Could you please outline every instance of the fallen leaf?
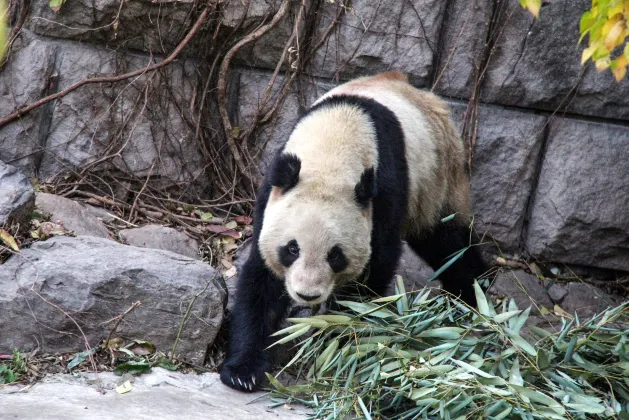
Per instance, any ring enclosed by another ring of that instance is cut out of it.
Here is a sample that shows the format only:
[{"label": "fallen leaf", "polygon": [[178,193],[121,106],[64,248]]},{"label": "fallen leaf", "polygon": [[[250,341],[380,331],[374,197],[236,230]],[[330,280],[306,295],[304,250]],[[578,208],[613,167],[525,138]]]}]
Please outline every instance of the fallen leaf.
[{"label": "fallen leaf", "polygon": [[137,375],[150,372],[151,368],[151,364],[142,362],[128,362],[122,364],[118,366],[113,370],[114,374],[120,376],[124,373],[128,373],[133,375]]},{"label": "fallen leaf", "polygon": [[16,252],[19,252],[19,248],[13,236],[8,233],[8,232],[1,228],[0,229],[0,240],[6,245]]},{"label": "fallen leaf", "polygon": [[225,270],[224,276],[225,278],[229,278],[233,277],[237,274],[237,270],[236,266],[232,266],[231,268],[226,271]]},{"label": "fallen leaf", "polygon": [[[226,253],[228,253],[239,248],[237,247],[239,246],[232,242],[233,243],[226,243],[223,248]],[[233,240],[233,238],[229,237],[225,238],[227,239],[228,238]]]},{"label": "fallen leaf", "polygon": [[571,314],[568,313],[559,306],[560,305],[555,304],[553,310],[554,314],[557,316],[571,319],[573,318]]},{"label": "fallen leaf", "polygon": [[121,386],[116,387],[116,392],[120,394],[123,394],[131,391],[132,390],[132,386],[130,382],[130,381],[127,380],[127,381],[120,385]]},{"label": "fallen leaf", "polygon": [[229,269],[233,267],[233,265],[229,259],[224,257],[225,258],[221,258],[220,263],[221,261],[221,265],[227,269]]},{"label": "fallen leaf", "polygon": [[534,275],[538,277],[539,277],[543,274],[542,273],[540,269],[535,262],[529,264],[529,268]]},{"label": "fallen leaf", "polygon": [[235,229],[237,226],[237,222],[235,221],[231,221],[227,223],[223,226],[229,229]]},{"label": "fallen leaf", "polygon": [[227,236],[230,236],[236,239],[240,239],[242,236],[240,232],[236,232],[235,230],[227,228],[223,226],[217,225],[207,225],[209,226],[205,226],[205,229],[211,232]]},{"label": "fallen leaf", "polygon": [[251,217],[245,216],[239,216],[233,219],[240,224],[248,225],[252,224],[253,220]]},{"label": "fallen leaf", "polygon": [[142,356],[152,354],[156,351],[155,345],[150,342],[141,340],[135,340],[134,342],[126,346],[127,349],[131,350],[134,355]]}]

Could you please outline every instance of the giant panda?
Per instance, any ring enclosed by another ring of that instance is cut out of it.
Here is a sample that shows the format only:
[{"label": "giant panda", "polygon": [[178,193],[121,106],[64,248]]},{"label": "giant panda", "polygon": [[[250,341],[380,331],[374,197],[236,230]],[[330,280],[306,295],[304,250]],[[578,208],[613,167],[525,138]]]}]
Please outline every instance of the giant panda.
[{"label": "giant panda", "polygon": [[[240,273],[229,327],[227,355],[220,369],[221,381],[228,386],[243,391],[255,391],[270,369],[271,355],[266,349],[291,303],[314,305],[326,301],[332,293],[359,284],[375,295],[382,294],[394,275],[404,239],[413,250],[435,269],[443,265],[451,255],[470,245],[470,191],[465,148],[451,120],[446,105],[436,95],[414,88],[401,72],[389,72],[354,80],[336,87],[317,100],[298,121],[286,142],[274,158],[257,193],[251,252]],[[472,281],[483,274],[486,267],[476,247],[471,247],[440,276],[443,288],[472,306],[476,304]],[[441,219],[454,213],[456,218],[445,222]]]}]

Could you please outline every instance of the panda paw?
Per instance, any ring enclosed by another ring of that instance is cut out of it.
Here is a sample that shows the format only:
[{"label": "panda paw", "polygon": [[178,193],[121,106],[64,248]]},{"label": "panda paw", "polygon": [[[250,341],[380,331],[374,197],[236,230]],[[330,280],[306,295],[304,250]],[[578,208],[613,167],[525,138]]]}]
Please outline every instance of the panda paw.
[{"label": "panda paw", "polygon": [[220,377],[222,382],[228,386],[239,391],[248,392],[252,392],[258,389],[266,378],[265,372],[269,371],[269,364],[260,357],[258,358],[252,358],[242,363],[233,362],[230,360],[225,361],[220,370]]}]

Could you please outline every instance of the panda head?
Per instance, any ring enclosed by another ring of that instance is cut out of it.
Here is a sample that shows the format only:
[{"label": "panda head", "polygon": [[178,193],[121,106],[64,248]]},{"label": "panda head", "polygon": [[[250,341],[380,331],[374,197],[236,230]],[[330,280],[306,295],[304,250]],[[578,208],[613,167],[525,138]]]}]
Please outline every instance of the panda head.
[{"label": "panda head", "polygon": [[374,168],[365,168],[362,174],[353,179],[349,176],[342,176],[333,180],[320,174],[302,173],[302,161],[294,154],[282,153],[276,158],[269,174],[271,190],[265,211],[259,238],[259,249],[268,268],[285,283],[286,289],[292,299],[301,304],[314,305],[325,301],[338,287],[358,279],[367,265],[371,255],[372,201],[376,192]]}]

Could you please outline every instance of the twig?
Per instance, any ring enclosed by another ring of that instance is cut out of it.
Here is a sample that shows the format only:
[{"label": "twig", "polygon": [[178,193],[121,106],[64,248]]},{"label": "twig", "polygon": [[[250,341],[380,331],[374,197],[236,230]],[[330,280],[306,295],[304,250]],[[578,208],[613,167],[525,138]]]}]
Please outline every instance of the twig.
[{"label": "twig", "polygon": [[174,358],[176,349],[184,326],[189,316],[193,306],[197,298],[207,290],[210,284],[215,280],[216,274],[206,283],[204,288],[195,295],[190,302],[184,315],[179,327],[175,341],[172,348],[171,355],[171,362]]},{"label": "twig", "polygon": [[137,302],[133,302],[131,306],[123,313],[109,320],[102,323],[102,324],[106,324],[116,320],[116,321],[112,329],[111,329],[105,342],[105,346],[107,346],[110,341],[112,336],[116,330],[120,323],[124,317],[125,316],[141,305],[141,301],[135,301]]},{"label": "twig", "polygon": [[17,119],[40,106],[57,99],[63,97],[73,91],[87,84],[100,83],[113,83],[137,76],[150,71],[153,71],[168,65],[176,58],[199,30],[210,12],[213,1],[209,0],[200,16],[186,36],[170,55],[162,61],[137,70],[116,76],[103,76],[84,79],[70,86],[63,90],[45,97],[33,103],[24,106],[12,113],[0,119],[0,128]]},{"label": "twig", "polygon": [[89,354],[89,358],[93,371],[97,370],[96,364],[91,351],[91,347],[87,338],[82,328],[76,321],[69,313],[59,306],[51,302],[45,298],[39,293],[34,289],[35,283],[30,289],[33,293],[39,297],[42,301],[48,304],[63,313],[67,318],[71,320],[80,332],[84,340],[86,350]]},{"label": "twig", "polygon": [[246,45],[258,39],[274,27],[283,18],[287,11],[290,1],[284,0],[279,9],[270,22],[244,37],[231,48],[227,53],[220,66],[218,82],[217,84],[219,113],[220,113],[227,142],[236,164],[240,172],[245,178],[249,179],[248,172],[240,152],[236,143],[232,125],[227,110],[227,80],[231,61],[237,52]]}]

